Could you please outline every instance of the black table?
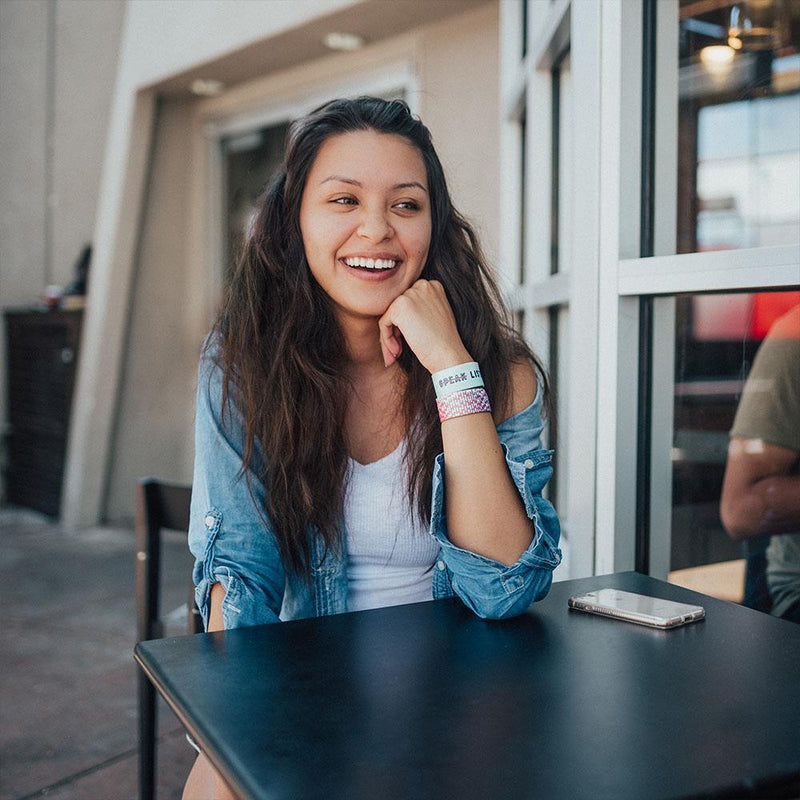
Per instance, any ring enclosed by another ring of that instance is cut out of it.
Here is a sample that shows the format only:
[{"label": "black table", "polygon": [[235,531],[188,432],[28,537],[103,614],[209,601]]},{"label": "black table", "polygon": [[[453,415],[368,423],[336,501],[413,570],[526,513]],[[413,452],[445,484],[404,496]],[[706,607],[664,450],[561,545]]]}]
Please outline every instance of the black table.
[{"label": "black table", "polygon": [[[504,800],[508,798],[602,798],[646,800],[683,797],[800,797],[800,626],[630,572],[555,583],[549,596],[520,618],[501,622],[480,620],[454,599],[138,644],[135,658],[213,762],[241,797],[268,800],[319,798]],[[567,609],[567,597],[599,587],[615,587],[706,606],[706,620],[664,632]]]}]

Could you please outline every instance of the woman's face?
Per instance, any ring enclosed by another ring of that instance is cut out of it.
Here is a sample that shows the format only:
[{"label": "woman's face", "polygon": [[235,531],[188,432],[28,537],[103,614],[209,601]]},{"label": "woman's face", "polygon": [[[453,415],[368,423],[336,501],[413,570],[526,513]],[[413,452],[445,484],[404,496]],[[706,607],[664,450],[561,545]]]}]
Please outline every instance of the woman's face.
[{"label": "woman's face", "polygon": [[425,166],[419,151],[403,137],[367,130],[346,133],[329,138],[321,147],[308,175],[301,201],[300,225],[306,257],[313,276],[333,301],[342,322],[350,318],[376,318],[383,315],[391,303],[418,279],[425,265],[431,238],[431,207]]}]

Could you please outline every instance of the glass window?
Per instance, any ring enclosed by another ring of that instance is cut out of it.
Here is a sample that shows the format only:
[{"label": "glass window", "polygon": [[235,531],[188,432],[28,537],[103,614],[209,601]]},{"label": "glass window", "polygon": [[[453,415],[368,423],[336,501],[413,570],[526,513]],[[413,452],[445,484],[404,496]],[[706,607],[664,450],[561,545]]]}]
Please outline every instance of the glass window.
[{"label": "glass window", "polygon": [[552,117],[553,121],[552,142],[552,167],[554,184],[552,190],[553,239],[551,251],[551,274],[569,271],[571,260],[572,200],[567,189],[573,185],[572,137],[574,128],[572,92],[571,57],[568,49],[556,62],[552,70]]},{"label": "glass window", "polygon": [[800,3],[777,0],[745,0],[739,3],[680,0],[678,233],[677,253],[788,244],[800,241]]},{"label": "glass window", "polygon": [[233,269],[246,233],[253,220],[259,196],[263,193],[272,175],[283,160],[284,142],[289,122],[262,128],[242,134],[225,137],[221,140],[225,175],[225,264],[228,271]]},{"label": "glass window", "polygon": [[[795,518],[775,527],[769,501],[755,518],[745,521],[749,490],[756,502],[758,481],[775,476],[793,476],[795,497],[800,489],[800,291],[750,293],[681,295],[675,301],[675,355],[672,466],[671,580],[712,594],[767,610],[767,600],[757,597],[756,585],[764,589],[767,539],[757,534],[771,529],[795,538],[794,546],[800,556],[800,517],[795,499]],[[751,449],[762,465],[745,482],[730,483],[731,470],[742,464],[734,445],[741,450]],[[772,448],[783,454],[772,466],[761,455]],[[745,575],[750,562],[749,596],[745,599]],[[740,460],[731,467],[731,452]],[[800,561],[793,568],[800,572]]]}]

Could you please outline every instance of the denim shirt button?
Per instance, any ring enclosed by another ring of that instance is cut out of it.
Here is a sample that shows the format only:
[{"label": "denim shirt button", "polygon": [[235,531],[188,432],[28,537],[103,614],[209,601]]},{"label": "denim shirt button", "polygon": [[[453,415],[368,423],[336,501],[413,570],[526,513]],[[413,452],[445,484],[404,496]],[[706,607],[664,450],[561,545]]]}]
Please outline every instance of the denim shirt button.
[{"label": "denim shirt button", "polygon": [[204,522],[205,526],[209,530],[213,528],[216,521],[214,516],[209,514],[205,517]]},{"label": "denim shirt button", "polygon": [[528,470],[529,470],[533,469],[534,465],[534,463],[532,459],[526,459],[524,462],[524,467]]},{"label": "denim shirt button", "polygon": [[445,570],[445,565],[443,561],[442,560],[438,560],[436,565],[438,570],[442,571]]}]

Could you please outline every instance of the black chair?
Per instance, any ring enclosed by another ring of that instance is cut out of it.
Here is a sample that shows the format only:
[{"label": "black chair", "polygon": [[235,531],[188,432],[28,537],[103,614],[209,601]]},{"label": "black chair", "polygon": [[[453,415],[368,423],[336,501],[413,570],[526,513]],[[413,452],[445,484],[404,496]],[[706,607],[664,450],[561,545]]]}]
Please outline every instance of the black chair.
[{"label": "black chair", "polygon": [[[150,478],[142,478],[137,487],[136,530],[137,544],[136,583],[137,605],[137,640],[141,641],[162,638],[164,629],[160,608],[161,547],[162,530],[188,531],[191,493],[190,486],[169,483]],[[138,677],[139,731],[139,800],[152,800],[155,796],[156,743],[156,695],[154,687],[140,669]],[[197,633],[203,630],[202,618],[194,602],[193,587],[189,578],[189,589],[187,621],[188,633]]]}]

